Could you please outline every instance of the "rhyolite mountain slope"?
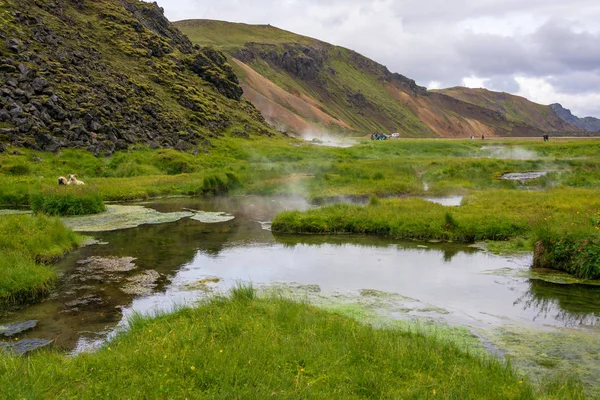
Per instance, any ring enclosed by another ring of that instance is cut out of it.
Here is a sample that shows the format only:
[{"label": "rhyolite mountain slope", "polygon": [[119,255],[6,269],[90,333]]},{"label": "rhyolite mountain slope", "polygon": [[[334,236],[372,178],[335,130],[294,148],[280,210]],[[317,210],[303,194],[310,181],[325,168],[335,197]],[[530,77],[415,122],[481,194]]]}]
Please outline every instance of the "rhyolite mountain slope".
[{"label": "rhyolite mountain slope", "polygon": [[223,54],[213,49],[195,46],[166,19],[158,5],[134,0],[72,0],[66,1],[24,0],[5,0],[0,3],[0,153],[10,145],[52,151],[68,147],[87,149],[96,154],[110,154],[116,150],[138,145],[194,151],[209,151],[213,139],[225,135],[244,137],[255,135],[278,135],[251,103],[242,97],[242,89],[235,74]]},{"label": "rhyolite mountain slope", "polygon": [[549,106],[554,110],[556,114],[566,122],[572,125],[591,132],[600,132],[600,119],[592,117],[588,117],[580,118],[573,115],[569,109],[564,108],[561,104],[556,103]]},{"label": "rhyolite mountain slope", "polygon": [[532,102],[525,98],[503,92],[496,92],[481,88],[477,89],[473,88],[457,87],[439,90],[438,92],[445,94],[465,102],[486,108],[500,113],[505,116],[508,121],[519,122],[538,127],[542,130],[548,132],[559,132],[571,129],[566,122],[553,112],[551,107]]},{"label": "rhyolite mountain slope", "polygon": [[558,117],[550,107],[539,105],[519,97],[500,93],[491,101],[481,101],[465,94],[470,90],[429,91],[403,75],[391,72],[385,67],[351,50],[279,29],[269,25],[252,25],[209,20],[187,20],[173,23],[196,44],[213,46],[227,53],[241,80],[245,95],[260,109],[267,120],[281,129],[299,133],[323,130],[359,135],[381,131],[389,133],[398,131],[404,137],[467,137],[471,135],[482,136],[536,136],[544,134],[567,135],[584,135],[584,131],[568,124]]}]

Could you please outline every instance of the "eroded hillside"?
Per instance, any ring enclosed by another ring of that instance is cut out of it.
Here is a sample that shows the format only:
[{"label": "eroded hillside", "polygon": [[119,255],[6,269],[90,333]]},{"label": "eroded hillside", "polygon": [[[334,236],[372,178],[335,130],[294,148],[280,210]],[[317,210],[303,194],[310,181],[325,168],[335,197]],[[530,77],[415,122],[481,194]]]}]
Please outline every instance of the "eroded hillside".
[{"label": "eroded hillside", "polygon": [[245,94],[263,113],[269,122],[281,129],[299,133],[322,130],[360,135],[381,131],[389,133],[398,132],[405,137],[467,137],[472,135],[499,136],[536,136],[544,134],[580,135],[584,132],[562,121],[550,107],[539,105],[515,96],[500,94],[491,102],[466,99],[452,91],[429,91],[403,75],[391,72],[384,66],[353,51],[289,32],[267,25],[249,25],[207,20],[188,20],[174,23],[197,44],[215,46],[228,54],[241,79]]}]

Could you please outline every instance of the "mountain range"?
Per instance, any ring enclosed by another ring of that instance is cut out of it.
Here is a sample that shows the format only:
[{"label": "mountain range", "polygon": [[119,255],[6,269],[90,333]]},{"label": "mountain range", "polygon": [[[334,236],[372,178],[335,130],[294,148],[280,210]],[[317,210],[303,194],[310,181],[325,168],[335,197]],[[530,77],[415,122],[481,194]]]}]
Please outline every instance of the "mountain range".
[{"label": "mountain range", "polygon": [[325,132],[353,136],[398,132],[402,137],[539,136],[543,134],[584,136],[597,127],[593,120],[583,119],[584,126],[561,107],[538,105],[521,97],[479,89],[456,88],[429,90],[354,51],[266,25],[251,25],[205,20],[169,22],[158,5],[135,0],[71,0],[59,2],[32,0],[4,0],[0,5],[0,152],[11,146],[53,151],[63,148],[84,148],[98,155],[138,146],[198,152],[209,152],[213,141],[225,136],[242,138],[282,136],[282,132],[300,135]]},{"label": "mountain range", "polygon": [[351,50],[299,35],[268,25],[252,25],[210,20],[188,20],[173,23],[196,44],[213,46],[228,54],[239,77],[245,94],[261,111],[267,120],[280,129],[299,133],[323,130],[352,134],[366,134],[379,131],[388,133],[398,132],[405,137],[418,137],[519,136],[560,135],[589,135],[584,129],[571,124],[559,116],[551,107],[534,103],[522,97],[480,89],[470,89],[461,87],[439,90],[429,90],[416,84],[412,79],[389,71],[386,67]]},{"label": "mountain range", "polygon": [[600,132],[600,119],[592,117],[588,117],[580,118],[573,115],[570,110],[565,108],[561,104],[555,103],[550,105],[550,106],[555,112],[561,118],[568,123],[579,128],[589,131],[594,132]]}]

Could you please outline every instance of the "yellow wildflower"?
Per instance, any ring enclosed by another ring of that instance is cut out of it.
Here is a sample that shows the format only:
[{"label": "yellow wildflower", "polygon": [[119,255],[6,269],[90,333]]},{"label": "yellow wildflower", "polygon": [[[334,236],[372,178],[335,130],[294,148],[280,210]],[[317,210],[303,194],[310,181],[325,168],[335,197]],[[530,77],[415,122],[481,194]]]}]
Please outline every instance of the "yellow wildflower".
[{"label": "yellow wildflower", "polygon": [[195,366],[192,365],[190,368],[193,372],[196,368],[195,367]]},{"label": "yellow wildflower", "polygon": [[435,397],[436,394],[436,389],[432,389],[434,390],[432,392]]},{"label": "yellow wildflower", "polygon": [[224,351],[222,349],[218,352],[222,353]]}]

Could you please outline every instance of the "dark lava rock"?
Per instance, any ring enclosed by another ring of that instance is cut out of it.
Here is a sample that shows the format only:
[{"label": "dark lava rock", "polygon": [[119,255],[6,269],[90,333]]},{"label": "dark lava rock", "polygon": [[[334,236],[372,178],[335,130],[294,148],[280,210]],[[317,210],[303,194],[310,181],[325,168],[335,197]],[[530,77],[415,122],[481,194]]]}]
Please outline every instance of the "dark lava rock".
[{"label": "dark lava rock", "polygon": [[32,84],[31,84],[36,93],[42,93],[45,88],[49,86],[49,84],[45,79],[37,77],[33,80]]},{"label": "dark lava rock", "polygon": [[132,2],[124,1],[123,4],[128,11],[132,13],[135,18],[144,26],[159,35],[168,39],[172,45],[175,45],[183,54],[189,54],[193,52],[193,46],[188,37],[184,35],[176,28],[172,25],[164,15],[164,9],[158,6],[156,2],[145,4],[137,2]]},{"label": "dark lava rock", "polygon": [[1,65],[0,66],[0,72],[3,72],[12,73],[16,72],[16,68],[13,66],[9,64],[3,64]]},{"label": "dark lava rock", "polygon": [[11,337],[34,328],[38,325],[36,320],[31,320],[24,322],[20,323],[8,324],[4,324],[0,325],[0,336]]},{"label": "dark lava rock", "polygon": [[2,143],[0,143],[0,153],[4,153],[6,150],[6,148],[4,144]]},{"label": "dark lava rock", "polygon": [[23,355],[30,352],[47,346],[54,342],[51,340],[39,339],[23,339],[18,341],[12,342],[0,342],[0,350],[10,354],[17,355]]},{"label": "dark lava rock", "polygon": [[22,49],[24,46],[24,42],[19,39],[15,38],[11,38],[6,41],[6,42],[8,49],[17,53],[19,53]]},{"label": "dark lava rock", "polygon": [[11,115],[10,114],[7,110],[3,109],[1,109],[0,112],[0,122],[3,122],[8,121],[11,119]]},{"label": "dark lava rock", "polygon": [[227,62],[225,55],[219,51],[209,47],[205,47],[200,50],[191,64],[190,69],[203,79],[211,83],[220,93],[229,98],[240,101],[243,94],[243,90],[239,84],[239,81],[232,68]]}]

